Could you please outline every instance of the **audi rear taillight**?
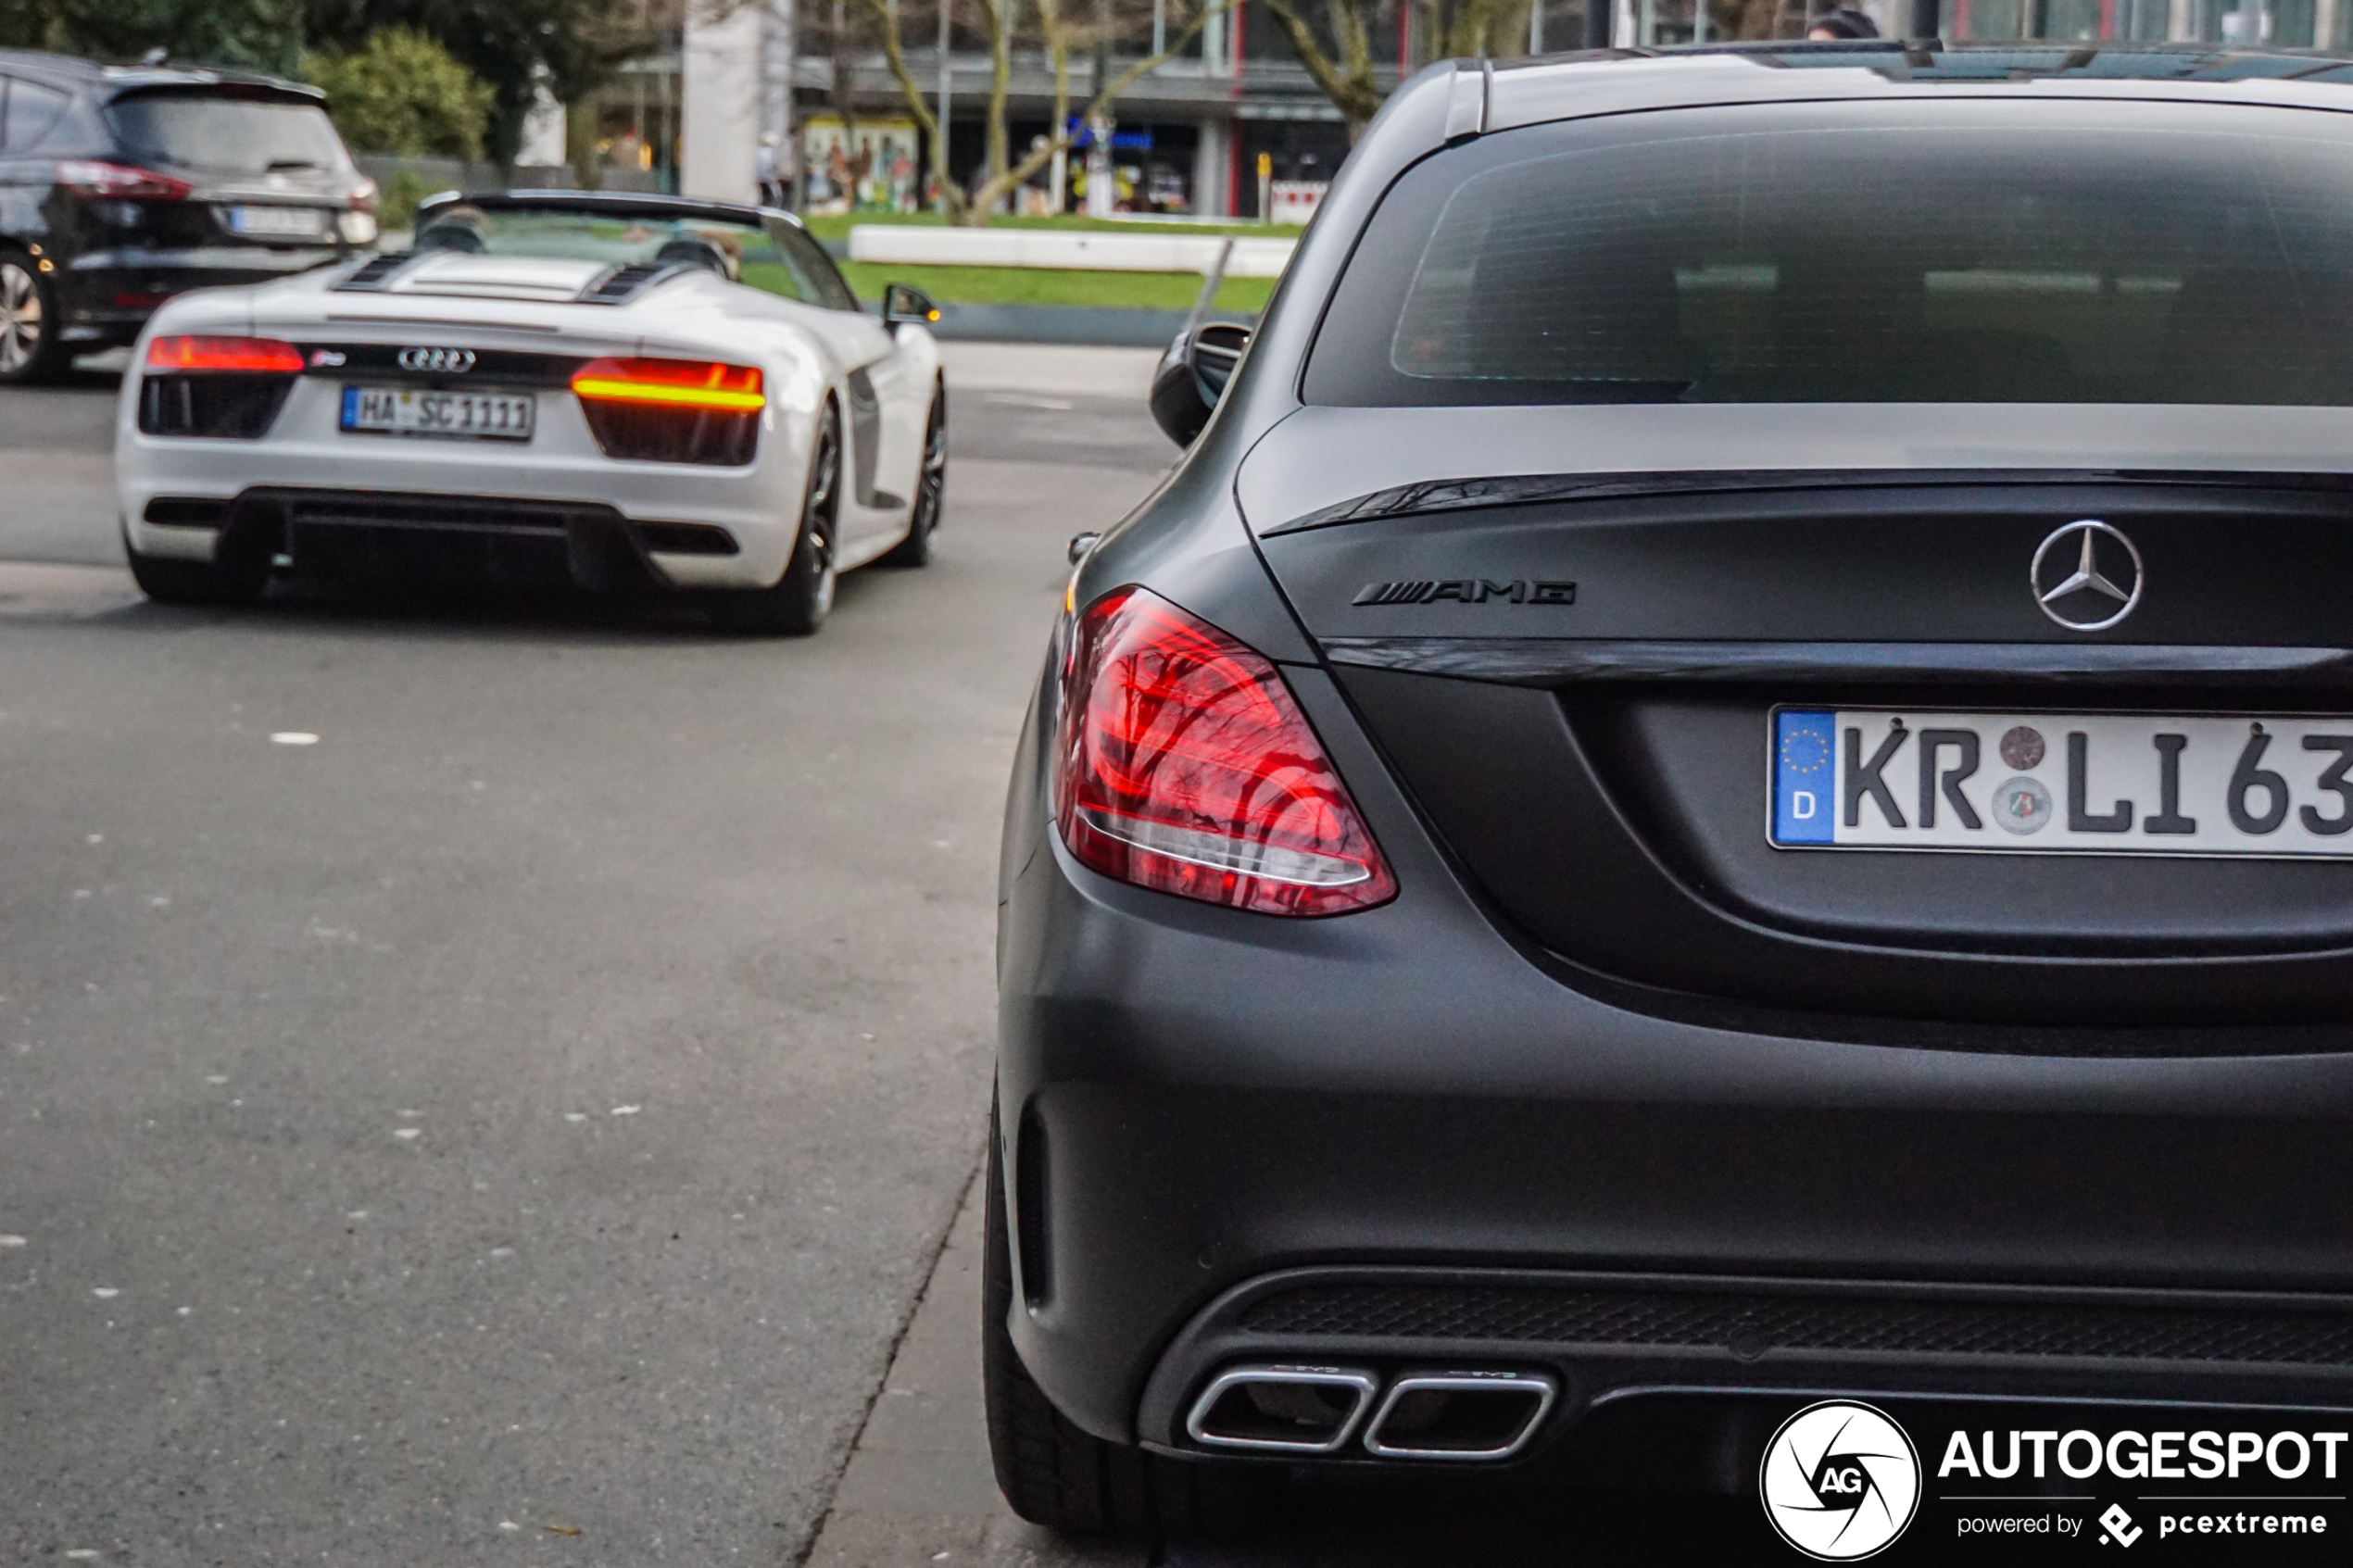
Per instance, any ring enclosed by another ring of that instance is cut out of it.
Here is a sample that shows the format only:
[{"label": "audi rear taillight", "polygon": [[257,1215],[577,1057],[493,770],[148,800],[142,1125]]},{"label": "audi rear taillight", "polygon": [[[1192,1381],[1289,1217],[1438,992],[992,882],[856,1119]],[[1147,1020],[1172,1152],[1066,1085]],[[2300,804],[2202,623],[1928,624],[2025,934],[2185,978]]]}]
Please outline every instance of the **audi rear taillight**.
[{"label": "audi rear taillight", "polygon": [[139,429],[151,435],[257,440],[268,432],[306,365],[302,354],[293,344],[279,340],[241,335],[161,334],[149,340],[140,384]]},{"label": "audi rear taillight", "polygon": [[184,373],[206,372],[299,375],[306,366],[302,356],[292,344],[275,339],[225,335],[160,335],[150,340],[145,367],[151,373]]},{"label": "audi rear taillight", "polygon": [[188,198],[194,187],[186,181],[141,168],[104,161],[73,159],[57,163],[54,173],[57,183],[83,197],[107,199],[177,201]]},{"label": "audi rear taillight", "polygon": [[697,409],[755,413],[765,406],[762,377],[759,368],[712,362],[658,358],[607,358],[591,360],[573,375],[571,387],[580,399]]},{"label": "audi rear taillight", "polygon": [[633,460],[743,466],[753,461],[765,398],[762,373],[757,367],[663,358],[601,358],[588,361],[574,373],[570,383],[596,441],[607,457]]},{"label": "audi rear taillight", "polygon": [[1063,671],[1054,810],[1063,840],[1081,861],[1102,874],[1158,891],[1264,913],[1316,917],[1365,909],[1393,898],[1397,885],[1354,805],[1276,668],[1254,651],[1145,589],[1128,587],[1096,600],[1076,621]]}]

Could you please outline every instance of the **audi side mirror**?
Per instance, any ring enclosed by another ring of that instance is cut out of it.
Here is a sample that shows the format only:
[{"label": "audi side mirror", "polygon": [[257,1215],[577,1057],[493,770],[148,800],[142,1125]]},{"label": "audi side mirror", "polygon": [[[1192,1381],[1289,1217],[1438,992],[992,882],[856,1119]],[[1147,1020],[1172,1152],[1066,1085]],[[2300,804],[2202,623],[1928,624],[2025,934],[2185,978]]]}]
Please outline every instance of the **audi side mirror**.
[{"label": "audi side mirror", "polygon": [[1153,374],[1149,401],[1151,413],[1163,431],[1181,446],[1189,445],[1200,434],[1223,395],[1252,336],[1251,329],[1232,323],[1208,323],[1176,337]]},{"label": "audi side mirror", "polygon": [[940,313],[935,302],[925,293],[908,285],[892,282],[885,287],[882,315],[886,326],[895,332],[905,325],[931,326],[939,320]]}]

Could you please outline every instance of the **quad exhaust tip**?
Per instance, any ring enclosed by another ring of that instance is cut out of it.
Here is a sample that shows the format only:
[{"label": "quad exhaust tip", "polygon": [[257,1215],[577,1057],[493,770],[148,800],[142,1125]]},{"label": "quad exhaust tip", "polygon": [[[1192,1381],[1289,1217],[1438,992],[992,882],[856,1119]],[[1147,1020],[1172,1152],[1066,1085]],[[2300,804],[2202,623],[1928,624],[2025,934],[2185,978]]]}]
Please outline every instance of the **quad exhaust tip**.
[{"label": "quad exhaust tip", "polygon": [[1186,1419],[1186,1432],[1194,1441],[1209,1448],[1300,1454],[1331,1454],[1344,1446],[1357,1430],[1378,1388],[1371,1373],[1353,1368],[1283,1365],[1233,1367],[1214,1377],[1199,1398]]},{"label": "quad exhaust tip", "polygon": [[1338,1454],[1361,1430],[1363,1449],[1376,1457],[1397,1460],[1493,1461],[1512,1458],[1529,1444],[1557,1399],[1558,1383],[1549,1373],[1511,1371],[1422,1372],[1398,1376],[1380,1396],[1380,1381],[1373,1373],[1358,1368],[1264,1363],[1229,1368],[1214,1378],[1194,1403],[1184,1424],[1189,1436],[1202,1447],[1307,1456]]},{"label": "quad exhaust tip", "polygon": [[1553,1377],[1542,1373],[1457,1372],[1410,1374],[1394,1381],[1365,1429],[1363,1447],[1373,1455],[1388,1459],[1494,1461],[1513,1457],[1529,1443],[1557,1398],[1558,1385]]}]

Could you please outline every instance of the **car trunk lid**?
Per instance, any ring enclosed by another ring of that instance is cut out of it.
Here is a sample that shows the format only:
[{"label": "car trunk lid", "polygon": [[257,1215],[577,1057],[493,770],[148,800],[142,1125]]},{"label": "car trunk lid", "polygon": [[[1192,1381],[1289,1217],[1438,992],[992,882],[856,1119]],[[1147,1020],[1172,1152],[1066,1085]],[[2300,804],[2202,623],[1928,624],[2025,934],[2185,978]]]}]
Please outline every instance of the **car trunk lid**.
[{"label": "car trunk lid", "polygon": [[[2316,450],[2346,420],[2326,409],[2196,410],[2208,425],[2259,415],[2268,433],[2233,465],[2188,469],[2161,450],[2165,420],[2124,420],[2111,408],[1940,410],[1746,409],[1533,410],[1309,410],[1277,428],[1249,458],[1239,486],[1269,565],[1420,808],[1502,918],[1572,965],[1655,989],[1802,1010],[1952,1022],[2205,1026],[2339,1018],[2353,973],[2353,907],[2340,863],[2150,857],[1804,852],[1772,847],[1766,835],[1776,709],[2244,714],[2353,712],[2353,670],[2339,584],[2353,580],[2353,482]],[[2029,569],[2045,539],[2080,519],[2103,519],[2136,544],[2149,586],[2132,616],[2095,633],[2069,630],[2038,605]],[[1753,467],[1699,473],[1629,469],[1677,443]],[[2029,459],[2062,450],[2080,455],[2066,470]],[[1925,467],[1880,462],[1895,447]]]}]

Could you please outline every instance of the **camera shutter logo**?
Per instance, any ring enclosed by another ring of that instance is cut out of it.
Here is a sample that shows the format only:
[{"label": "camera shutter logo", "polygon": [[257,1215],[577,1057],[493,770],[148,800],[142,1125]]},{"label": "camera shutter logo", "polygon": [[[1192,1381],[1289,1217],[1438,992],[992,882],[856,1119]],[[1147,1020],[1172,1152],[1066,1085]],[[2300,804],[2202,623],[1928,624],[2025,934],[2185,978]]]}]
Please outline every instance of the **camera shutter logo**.
[{"label": "camera shutter logo", "polygon": [[1828,1400],[1805,1408],[1783,1423],[1768,1444],[1760,1472],[1760,1491],[1766,1514],[1776,1532],[1800,1553],[1821,1562],[1854,1562],[1874,1555],[1900,1537],[1915,1516],[1920,1497],[1921,1468],[1917,1451],[1900,1426],[1881,1410],[1852,1400]]}]

